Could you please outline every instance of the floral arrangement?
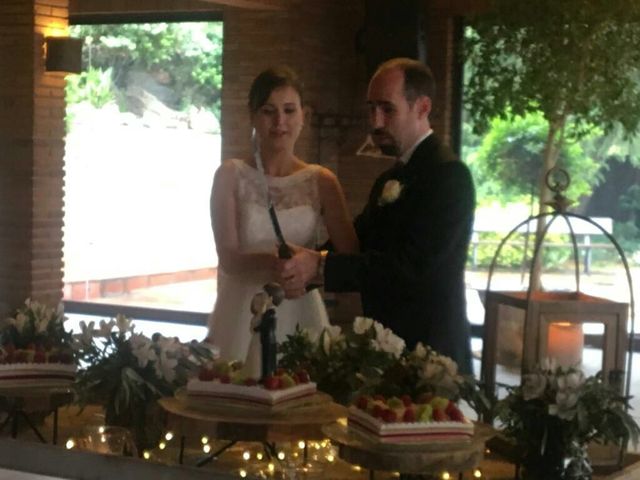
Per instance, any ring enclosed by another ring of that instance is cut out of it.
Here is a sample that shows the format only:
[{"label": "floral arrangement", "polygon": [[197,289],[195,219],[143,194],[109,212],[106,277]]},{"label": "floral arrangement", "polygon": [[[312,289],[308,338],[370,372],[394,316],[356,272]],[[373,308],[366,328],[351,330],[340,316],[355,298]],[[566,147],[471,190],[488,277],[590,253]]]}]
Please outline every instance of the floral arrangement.
[{"label": "floral arrangement", "polygon": [[386,397],[400,397],[407,394],[414,399],[427,397],[441,397],[455,401],[463,399],[478,413],[485,412],[491,408],[489,402],[483,394],[476,381],[472,375],[463,375],[459,373],[457,363],[449,357],[440,354],[431,348],[419,342],[412,351],[406,351],[386,368],[380,376],[368,378],[362,389],[362,393],[375,394],[380,394]]},{"label": "floral arrangement", "polygon": [[628,410],[628,399],[620,395],[618,390],[603,381],[601,375],[587,377],[576,367],[559,367],[552,361],[546,361],[529,373],[523,376],[521,386],[507,386],[508,396],[496,404],[497,418],[503,423],[504,433],[515,441],[522,456],[523,465],[534,477],[547,478],[584,479],[591,478],[591,468],[585,451],[588,442],[611,443],[625,448],[629,441],[637,445],[640,429]]},{"label": "floral arrangement", "polygon": [[313,381],[317,383],[318,389],[330,394],[339,403],[347,404],[365,384],[368,378],[378,377],[402,355],[406,343],[389,329],[369,318],[357,316],[350,330],[344,331],[338,326],[331,326],[315,335],[298,327],[279,347],[280,358],[279,366],[290,370],[305,369]]},{"label": "floral arrangement", "polygon": [[139,451],[153,445],[160,434],[158,421],[149,421],[149,415],[153,414],[155,401],[161,397],[173,395],[178,388],[185,385],[189,377],[197,375],[202,363],[212,359],[211,350],[197,343],[183,344],[175,338],[167,338],[157,333],[150,338],[135,332],[130,320],[121,314],[108,322],[101,320],[97,329],[94,322],[80,322],[81,332],[74,336],[74,347],[81,361],[81,367],[76,384],[80,405],[93,403],[102,404],[105,408],[105,422],[109,425],[123,426],[131,429]]},{"label": "floral arrangement", "polygon": [[400,196],[404,187],[402,183],[395,179],[390,179],[384,184],[383,189],[380,196],[378,200],[378,205],[381,206],[387,205],[395,202]]},{"label": "floral arrangement", "polygon": [[65,318],[62,303],[55,309],[39,302],[27,299],[22,307],[18,308],[14,316],[5,319],[0,326],[0,363],[28,363],[32,362],[43,363],[73,363],[72,334],[64,329]]},{"label": "floral arrangement", "polygon": [[319,390],[329,393],[338,403],[349,404],[358,396],[380,394],[386,397],[400,397],[408,395],[415,399],[424,394],[442,397],[456,401],[461,398],[465,400],[478,412],[489,409],[488,403],[472,377],[460,375],[457,370],[457,364],[450,358],[439,354],[430,348],[418,343],[413,351],[408,351],[403,340],[381,324],[367,317],[356,317],[350,329],[344,332],[337,326],[331,326],[314,338],[308,331],[299,329],[278,347],[281,354],[280,365],[289,369],[302,368],[307,370],[312,380],[316,382]]}]

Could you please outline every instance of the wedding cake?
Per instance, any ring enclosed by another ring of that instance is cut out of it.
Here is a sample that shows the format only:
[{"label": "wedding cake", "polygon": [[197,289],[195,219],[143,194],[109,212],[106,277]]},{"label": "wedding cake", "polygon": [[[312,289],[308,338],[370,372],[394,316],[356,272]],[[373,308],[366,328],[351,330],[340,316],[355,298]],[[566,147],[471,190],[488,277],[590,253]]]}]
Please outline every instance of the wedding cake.
[{"label": "wedding cake", "polygon": [[0,388],[17,387],[41,387],[64,386],[73,383],[75,379],[76,369],[76,365],[72,363],[47,362],[43,363],[27,362],[22,362],[18,363],[0,363]]},{"label": "wedding cake", "polygon": [[403,443],[415,443],[460,440],[466,440],[472,437],[474,433],[474,426],[472,422],[466,419],[458,407],[451,401],[442,397],[424,398],[414,403],[410,397],[392,397],[388,399],[378,395],[373,397],[367,396],[360,397],[355,404],[349,407],[348,414],[348,426],[349,430],[371,441],[384,444]]},{"label": "wedding cake", "polygon": [[203,368],[200,372],[198,378],[191,379],[187,384],[186,390],[188,398],[193,401],[198,401],[200,406],[220,407],[234,409],[240,408],[244,409],[277,410],[296,407],[305,403],[316,393],[316,384],[310,381],[308,374],[304,371],[291,372],[279,369],[259,383],[255,378],[247,376],[240,364],[227,364],[216,362],[213,367]]},{"label": "wedding cake", "polygon": [[4,319],[0,327],[0,388],[67,386],[75,380],[76,366],[71,345],[72,338],[71,333],[65,331],[63,324],[66,319],[60,305],[56,310],[34,301],[28,300],[18,309],[15,316]]}]

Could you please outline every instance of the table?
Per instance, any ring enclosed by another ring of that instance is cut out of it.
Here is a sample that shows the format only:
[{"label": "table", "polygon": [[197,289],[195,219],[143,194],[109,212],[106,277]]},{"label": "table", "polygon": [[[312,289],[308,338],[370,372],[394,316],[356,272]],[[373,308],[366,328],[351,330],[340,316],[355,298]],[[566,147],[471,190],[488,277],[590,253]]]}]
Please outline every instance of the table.
[{"label": "table", "polygon": [[445,471],[450,473],[470,470],[478,466],[483,459],[485,448],[485,441],[495,433],[493,429],[483,424],[476,424],[474,436],[468,440],[453,440],[449,442],[428,442],[417,444],[387,444],[383,445],[351,432],[346,425],[339,423],[334,423],[324,427],[323,431],[331,441],[339,446],[339,455],[345,461],[365,467],[370,470],[370,479],[374,478],[376,470],[398,471],[404,474],[415,474],[440,475]]},{"label": "table", "polygon": [[57,444],[58,428],[58,408],[72,402],[74,395],[70,387],[66,386],[60,386],[32,387],[20,386],[18,387],[0,387],[0,401],[4,404],[2,410],[7,413],[7,417],[0,426],[0,432],[10,423],[12,438],[17,438],[18,428],[20,418],[28,425],[41,442],[46,443],[44,437],[32,421],[29,415],[37,412],[54,413],[52,443]]},{"label": "table", "polygon": [[273,445],[277,442],[289,442],[303,439],[312,440],[326,438],[321,426],[334,422],[339,418],[346,417],[346,408],[333,402],[330,396],[317,391],[311,403],[283,411],[261,412],[248,408],[231,409],[227,408],[195,408],[189,405],[180,397],[167,397],[159,400],[159,405],[167,414],[167,427],[181,436],[181,442],[179,463],[183,464],[184,442],[186,435],[210,435],[216,438],[228,440],[229,443],[199,462],[200,466],[215,458],[238,441],[262,442],[268,453],[275,453]]}]

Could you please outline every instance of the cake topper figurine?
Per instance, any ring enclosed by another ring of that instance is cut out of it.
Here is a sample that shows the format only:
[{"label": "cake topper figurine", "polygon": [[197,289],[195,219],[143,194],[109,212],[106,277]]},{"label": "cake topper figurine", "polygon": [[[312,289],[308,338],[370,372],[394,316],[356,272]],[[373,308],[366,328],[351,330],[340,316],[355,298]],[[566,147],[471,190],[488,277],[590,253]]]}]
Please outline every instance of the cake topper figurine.
[{"label": "cake topper figurine", "polygon": [[263,379],[273,374],[276,368],[277,345],[275,332],[277,323],[275,309],[284,299],[284,291],[279,284],[271,282],[264,285],[262,292],[258,292],[253,298],[251,304],[251,311],[253,315],[250,326],[252,336],[245,363],[245,372],[249,378]]}]

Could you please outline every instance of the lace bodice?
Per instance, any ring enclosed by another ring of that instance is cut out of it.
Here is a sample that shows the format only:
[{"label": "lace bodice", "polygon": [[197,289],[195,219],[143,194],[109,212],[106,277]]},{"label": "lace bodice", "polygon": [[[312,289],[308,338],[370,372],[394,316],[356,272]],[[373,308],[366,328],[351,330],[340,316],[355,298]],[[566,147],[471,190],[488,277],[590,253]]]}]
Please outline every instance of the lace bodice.
[{"label": "lace bodice", "polygon": [[[251,336],[250,325],[250,305],[255,293],[262,291],[265,282],[276,281],[271,270],[252,270],[242,274],[229,274],[219,267],[217,281],[217,300],[209,321],[210,337],[220,350],[221,358],[245,360]],[[285,239],[289,243],[312,248],[326,241],[326,230],[322,219],[318,187],[318,177],[322,167],[311,165],[287,177],[266,177],[270,192]],[[275,252],[277,240],[269,217],[263,176],[256,170],[241,160],[231,160],[235,171],[238,236],[241,250],[246,253]],[[278,306],[277,315],[276,338],[279,343],[295,331],[296,325],[318,333],[329,324],[325,308],[320,294],[317,289],[295,299],[288,299]]]},{"label": "lace bodice", "polygon": [[[272,202],[273,202],[285,240],[290,243],[311,248],[327,241],[326,229],[322,220],[317,178],[321,168],[317,165],[310,165],[286,177],[266,177]],[[273,251],[277,241],[267,208],[267,199],[263,175],[240,159],[231,160],[236,170],[236,200],[238,208],[238,230],[240,249],[247,253]]]}]

